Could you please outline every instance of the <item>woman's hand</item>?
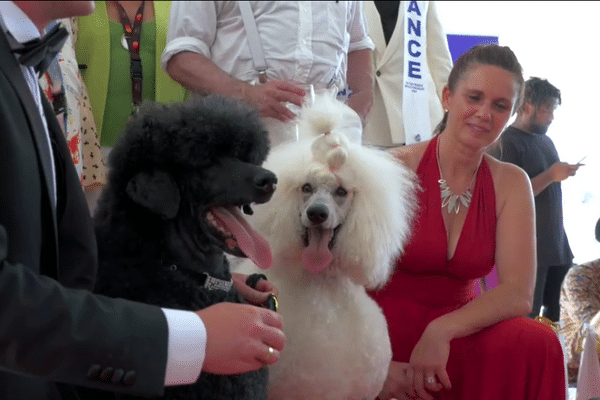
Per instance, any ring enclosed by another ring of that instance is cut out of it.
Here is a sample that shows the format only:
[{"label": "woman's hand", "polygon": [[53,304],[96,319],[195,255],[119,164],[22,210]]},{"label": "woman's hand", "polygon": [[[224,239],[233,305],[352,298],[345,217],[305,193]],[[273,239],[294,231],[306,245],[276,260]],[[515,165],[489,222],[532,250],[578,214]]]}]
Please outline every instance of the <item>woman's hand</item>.
[{"label": "woman's hand", "polygon": [[378,397],[379,400],[389,400],[393,399],[402,400],[407,400],[415,398],[416,394],[413,388],[413,372],[408,363],[404,363],[393,361],[391,361],[388,371],[388,375],[385,382],[382,390]]},{"label": "woman's hand", "polygon": [[413,371],[413,388],[419,398],[426,400],[433,400],[433,398],[427,391],[437,392],[443,388],[450,389],[451,385],[449,377],[446,370],[446,366],[448,361],[450,346],[450,339],[445,338],[442,332],[436,329],[430,324],[425,330],[412,352],[409,364]]}]

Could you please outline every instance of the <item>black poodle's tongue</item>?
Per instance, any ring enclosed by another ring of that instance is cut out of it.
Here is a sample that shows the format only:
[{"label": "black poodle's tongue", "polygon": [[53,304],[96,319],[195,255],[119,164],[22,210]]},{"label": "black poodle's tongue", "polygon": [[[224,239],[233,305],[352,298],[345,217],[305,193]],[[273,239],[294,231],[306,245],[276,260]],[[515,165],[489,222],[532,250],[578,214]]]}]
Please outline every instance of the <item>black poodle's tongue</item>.
[{"label": "black poodle's tongue", "polygon": [[249,224],[243,217],[238,207],[219,207],[212,210],[215,214],[235,238],[239,247],[247,257],[253,261],[257,266],[263,269],[269,268],[272,263],[272,253],[269,245],[265,238],[252,228]]}]

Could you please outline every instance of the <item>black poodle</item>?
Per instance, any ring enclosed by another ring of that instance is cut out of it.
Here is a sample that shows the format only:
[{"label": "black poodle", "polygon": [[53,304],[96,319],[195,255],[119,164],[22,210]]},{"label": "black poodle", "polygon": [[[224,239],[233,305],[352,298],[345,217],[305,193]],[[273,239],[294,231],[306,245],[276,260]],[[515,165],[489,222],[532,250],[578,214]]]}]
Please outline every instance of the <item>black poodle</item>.
[{"label": "black poodle", "polygon": [[[269,150],[268,137],[257,113],[241,103],[216,96],[211,96],[192,102],[167,106],[149,103],[143,106],[138,114],[127,126],[124,133],[110,154],[108,184],[100,199],[95,219],[100,261],[97,292],[113,297],[119,297],[169,308],[189,310],[198,310],[219,302],[244,302],[231,285],[231,275],[224,251],[237,256],[247,256],[260,265],[271,265],[271,251],[264,238],[256,236],[241,215],[240,208],[250,213],[250,203],[264,203],[270,199],[275,189],[276,178],[273,173],[260,167]],[[166,387],[164,399],[266,399],[267,370],[263,370],[234,376],[220,376],[203,372],[195,385]]]}]

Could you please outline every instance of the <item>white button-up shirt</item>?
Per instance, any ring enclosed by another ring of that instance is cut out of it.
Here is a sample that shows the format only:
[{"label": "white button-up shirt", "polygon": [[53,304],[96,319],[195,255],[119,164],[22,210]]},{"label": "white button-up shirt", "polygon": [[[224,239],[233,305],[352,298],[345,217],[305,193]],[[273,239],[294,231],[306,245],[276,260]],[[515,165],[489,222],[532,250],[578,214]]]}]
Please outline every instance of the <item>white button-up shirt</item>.
[{"label": "white button-up shirt", "polygon": [[[267,77],[299,84],[312,84],[320,86],[336,85],[340,88],[346,87],[347,53],[357,50],[373,49],[374,45],[367,34],[362,2],[352,1],[252,1],[251,6],[261,40],[267,66]],[[237,79],[248,82],[255,80],[257,76],[240,10],[236,1],[201,1],[195,2],[173,1],[171,8],[167,42],[161,61],[164,68],[171,57],[180,52],[187,51],[199,53],[210,59],[220,68]]]}]

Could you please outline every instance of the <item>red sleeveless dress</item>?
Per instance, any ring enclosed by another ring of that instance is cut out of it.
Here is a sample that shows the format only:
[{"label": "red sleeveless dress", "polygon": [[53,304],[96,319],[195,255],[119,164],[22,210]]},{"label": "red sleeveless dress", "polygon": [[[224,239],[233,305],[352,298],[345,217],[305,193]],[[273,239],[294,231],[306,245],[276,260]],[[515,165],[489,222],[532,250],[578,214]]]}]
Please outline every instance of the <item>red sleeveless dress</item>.
[{"label": "red sleeveless dress", "polygon": [[[489,167],[484,158],[477,173],[471,204],[453,257],[447,261],[447,237],[442,215],[440,191],[438,182],[439,172],[436,155],[436,137],[429,144],[417,170],[422,190],[418,192],[419,212],[413,228],[413,235],[402,256],[389,283],[383,289],[370,293],[386,315],[394,361],[408,362],[413,349],[429,322],[460,307],[475,298],[474,286],[480,278],[488,274],[494,266],[496,222],[495,192]],[[483,400],[564,400],[566,391],[562,348],[554,331],[541,323],[522,317],[506,320],[469,336],[452,340],[447,368],[452,385],[451,391],[445,389],[433,395],[438,399]]]}]

